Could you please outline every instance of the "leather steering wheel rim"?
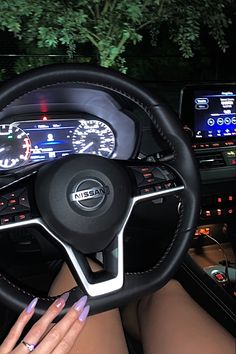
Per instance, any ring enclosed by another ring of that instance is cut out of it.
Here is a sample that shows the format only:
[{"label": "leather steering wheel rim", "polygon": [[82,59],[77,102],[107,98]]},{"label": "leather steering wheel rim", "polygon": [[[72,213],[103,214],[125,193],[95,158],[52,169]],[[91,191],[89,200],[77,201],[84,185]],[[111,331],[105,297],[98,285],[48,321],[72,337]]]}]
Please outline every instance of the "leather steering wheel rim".
[{"label": "leather steering wheel rim", "polygon": [[[173,153],[174,159],[171,165],[181,179],[184,188],[181,192],[181,205],[178,226],[170,244],[155,266],[145,272],[125,273],[123,286],[119,290],[100,296],[89,296],[89,303],[91,307],[91,314],[102,312],[124,304],[133,299],[154,291],[165,285],[179,267],[188,249],[197,223],[199,212],[199,175],[195,160],[189,144],[175,114],[163,103],[139,84],[123,75],[108,69],[92,67],[86,65],[72,64],[62,65],[58,64],[35,69],[23,74],[1,86],[0,91],[0,110],[3,110],[16,99],[34,90],[56,84],[67,83],[74,83],[90,85],[110,91],[127,98],[144,110],[151,120],[159,135],[166,141]],[[0,302],[4,304],[17,312],[23,310],[35,295],[30,293],[16,286],[4,275],[0,273]],[[84,288],[78,287],[72,290],[66,306],[61,317],[72,303],[85,293]],[[49,297],[39,299],[35,315],[42,315],[54,298]]]}]

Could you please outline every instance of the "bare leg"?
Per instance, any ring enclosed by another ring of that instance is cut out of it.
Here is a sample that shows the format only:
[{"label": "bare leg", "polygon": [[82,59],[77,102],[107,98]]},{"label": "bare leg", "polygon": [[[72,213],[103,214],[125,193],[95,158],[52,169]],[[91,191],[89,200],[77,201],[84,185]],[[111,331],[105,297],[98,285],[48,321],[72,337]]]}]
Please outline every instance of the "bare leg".
[{"label": "bare leg", "polygon": [[[128,354],[128,351],[123,331],[120,315],[118,310],[113,310],[94,316],[90,316],[83,331],[78,338],[70,353],[71,354]],[[76,286],[76,283],[71,273],[66,265],[64,264],[60,272],[59,272],[52,285],[49,293],[51,296],[60,294]],[[90,263],[94,272],[100,268],[94,263]]]},{"label": "bare leg", "polygon": [[236,346],[235,339],[211,317],[191,298],[177,281],[172,280],[164,287],[154,294],[143,299],[140,303],[138,311],[141,335],[145,354],[235,354],[236,350]]}]

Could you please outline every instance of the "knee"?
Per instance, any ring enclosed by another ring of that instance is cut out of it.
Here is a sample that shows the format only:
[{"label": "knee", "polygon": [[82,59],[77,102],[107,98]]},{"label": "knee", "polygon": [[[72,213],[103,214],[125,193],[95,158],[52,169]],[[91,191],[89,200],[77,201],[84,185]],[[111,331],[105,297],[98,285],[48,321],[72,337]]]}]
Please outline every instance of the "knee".
[{"label": "knee", "polygon": [[166,285],[165,285],[160,289],[154,293],[153,292],[152,298],[154,299],[158,298],[158,299],[169,296],[175,296],[184,292],[184,289],[178,280],[172,279],[168,281]]},{"label": "knee", "polygon": [[101,270],[102,270],[102,266],[89,258],[87,259],[90,267],[92,271],[93,272],[97,272]]},{"label": "knee", "polygon": [[174,279],[170,279],[172,280],[169,280],[167,284],[161,289],[159,290],[169,291],[178,289],[182,289],[182,285],[179,283],[180,282]]},{"label": "knee", "polygon": [[160,289],[151,294],[144,297],[143,297],[139,303],[139,311],[142,311],[149,306],[154,302],[159,300],[165,296],[172,294],[175,294],[180,291],[183,291],[183,287],[182,286],[177,280],[173,279],[170,279],[166,285],[165,285]]}]

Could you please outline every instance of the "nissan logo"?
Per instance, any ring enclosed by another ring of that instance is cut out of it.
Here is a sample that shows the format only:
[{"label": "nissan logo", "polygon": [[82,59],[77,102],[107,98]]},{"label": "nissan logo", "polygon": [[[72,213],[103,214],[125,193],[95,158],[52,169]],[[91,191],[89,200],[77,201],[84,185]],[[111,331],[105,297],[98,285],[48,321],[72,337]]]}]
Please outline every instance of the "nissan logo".
[{"label": "nissan logo", "polygon": [[95,179],[86,179],[77,184],[77,185],[74,190],[75,191],[70,194],[70,200],[74,203],[81,208],[85,210],[91,210],[89,211],[95,210],[103,203],[106,197],[109,193],[109,187],[104,185],[99,181]]}]

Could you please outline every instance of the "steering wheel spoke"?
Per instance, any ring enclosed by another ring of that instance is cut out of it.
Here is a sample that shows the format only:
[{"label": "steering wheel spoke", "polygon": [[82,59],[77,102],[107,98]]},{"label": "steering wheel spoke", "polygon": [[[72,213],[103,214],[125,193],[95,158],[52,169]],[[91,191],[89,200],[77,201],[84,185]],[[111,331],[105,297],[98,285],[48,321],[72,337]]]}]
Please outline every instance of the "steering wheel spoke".
[{"label": "steering wheel spoke", "polygon": [[77,283],[81,285],[85,293],[92,297],[95,297],[107,294],[120,289],[123,285],[124,280],[123,261],[123,228],[107,247],[103,251],[99,252],[102,258],[102,263],[101,270],[96,272],[92,271],[88,261],[89,256],[85,255],[59,238],[50,230],[47,227],[42,220],[37,224],[40,224],[57,245],[64,252],[67,263]]},{"label": "steering wheel spoke", "polygon": [[129,170],[133,176],[133,196],[134,204],[139,202],[158,198],[180,193],[184,190],[184,186],[180,179],[174,171],[170,168],[165,165],[147,164],[137,163],[137,164],[129,166]]}]

